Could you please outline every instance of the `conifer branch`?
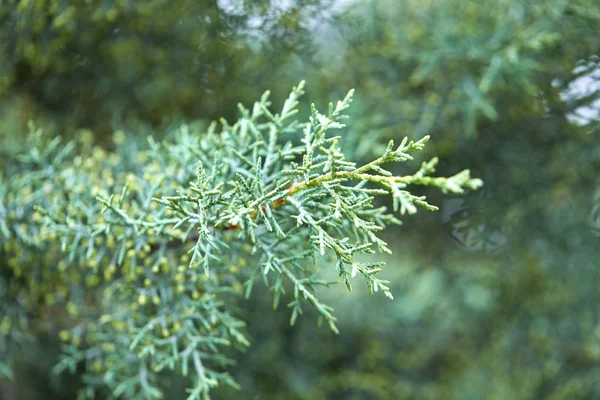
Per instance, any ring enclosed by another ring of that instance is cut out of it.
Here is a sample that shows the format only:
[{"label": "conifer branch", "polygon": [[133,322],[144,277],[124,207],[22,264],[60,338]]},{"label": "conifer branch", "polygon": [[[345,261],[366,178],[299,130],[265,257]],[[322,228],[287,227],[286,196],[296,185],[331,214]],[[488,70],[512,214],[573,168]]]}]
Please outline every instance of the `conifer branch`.
[{"label": "conifer branch", "polygon": [[[107,384],[114,396],[161,398],[158,376],[164,371],[193,377],[188,399],[204,399],[218,385],[238,386],[224,371],[232,360],[223,355],[224,347],[249,347],[243,332],[245,322],[233,311],[244,287],[247,297],[261,279],[273,294],[273,307],[277,307],[282,298],[289,297],[290,323],[294,324],[306,305],[312,307],[334,332],[338,332],[334,310],[320,300],[317,288],[334,284],[319,278],[321,268],[334,267],[349,291],[356,276],[362,276],[369,290],[392,298],[388,281],[378,277],[385,263],[364,261],[364,254],[392,251],[378,233],[387,226],[401,223],[396,214],[414,214],[418,208],[437,210],[424,197],[410,194],[409,185],[435,186],[444,192],[458,193],[481,186],[481,180],[471,178],[468,169],[452,177],[433,177],[437,159],[426,162],[412,175],[397,176],[386,168],[389,163],[407,162],[428,143],[428,136],[416,141],[402,140],[398,147],[391,141],[381,156],[361,166],[346,158],[339,145],[343,138],[330,133],[344,129],[345,111],[351,104],[353,91],[322,115],[313,104],[308,122],[294,121],[304,82],[294,88],[279,113],[272,110],[268,92],[250,108],[239,105],[241,118],[232,124],[222,120],[219,131],[214,123],[203,133],[182,125],[171,140],[159,144],[150,138],[146,149],[132,148],[124,142],[111,154],[82,139],[61,146],[59,138],[47,142],[40,131],[32,126],[28,151],[12,159],[0,187],[0,246],[7,255],[10,273],[25,280],[24,295],[31,302],[62,303],[74,325],[59,334],[65,342],[64,358],[55,371],[71,370],[84,363],[89,388],[84,397]],[[73,294],[59,298],[45,298],[56,287],[94,289],[96,299],[89,303]],[[391,196],[393,210],[371,204],[376,196]],[[22,261],[40,251],[44,259],[40,264]],[[299,134],[301,140],[282,140]]]}]

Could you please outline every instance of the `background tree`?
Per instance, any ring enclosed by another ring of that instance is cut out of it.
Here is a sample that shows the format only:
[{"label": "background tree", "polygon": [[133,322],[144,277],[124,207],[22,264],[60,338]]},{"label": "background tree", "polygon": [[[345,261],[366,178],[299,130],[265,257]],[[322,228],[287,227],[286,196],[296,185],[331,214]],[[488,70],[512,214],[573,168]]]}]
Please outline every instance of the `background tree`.
[{"label": "background tree", "polygon": [[[396,300],[342,296],[343,285],[323,291],[321,299],[336,309],[341,336],[316,328],[310,318],[301,319],[290,329],[287,312],[263,313],[273,297],[258,289],[244,308],[246,320],[264,321],[247,331],[253,346],[231,372],[249,397],[294,399],[485,398],[553,399],[596,398],[599,354],[597,305],[598,237],[598,80],[600,7],[593,0],[530,2],[515,0],[467,2],[461,1],[377,1],[301,3],[262,2],[238,7],[234,1],[205,7],[200,3],[150,3],[147,14],[131,6],[136,24],[128,25],[128,14],[119,12],[115,22],[109,23],[106,2],[76,8],[66,50],[51,53],[52,62],[24,55],[26,42],[45,50],[43,35],[14,35],[18,20],[33,32],[56,32],[49,24],[48,9],[33,2],[8,2],[1,10],[4,55],[1,68],[5,72],[4,143],[24,130],[6,128],[12,119],[19,126],[33,115],[43,125],[67,135],[84,126],[95,128],[97,141],[112,148],[112,129],[123,129],[129,142],[148,134],[161,135],[170,129],[150,129],[167,121],[233,117],[237,100],[249,104],[267,88],[273,89],[276,108],[300,75],[309,81],[309,97],[320,106],[343,96],[350,86],[357,89],[348,129],[339,145],[351,159],[368,161],[380,155],[389,139],[407,135],[415,141],[428,133],[434,138],[422,157],[440,156],[439,170],[450,176],[467,166],[486,182],[485,187],[463,198],[443,198],[424,189],[415,191],[442,205],[440,212],[404,219],[404,225],[384,235],[396,254],[385,274]],[[71,93],[78,78],[78,87],[92,87],[70,103],[66,94],[46,103],[53,93]],[[57,72],[60,57],[67,60],[65,68],[79,70],[78,74]],[[81,53],[94,62],[79,65],[71,60]],[[41,29],[23,15],[39,15]],[[235,398],[239,393],[217,392],[217,398]],[[206,71],[189,61],[199,54]],[[92,32],[95,42],[73,32]],[[104,18],[92,19],[94,8]],[[132,115],[138,122],[124,123]]]}]

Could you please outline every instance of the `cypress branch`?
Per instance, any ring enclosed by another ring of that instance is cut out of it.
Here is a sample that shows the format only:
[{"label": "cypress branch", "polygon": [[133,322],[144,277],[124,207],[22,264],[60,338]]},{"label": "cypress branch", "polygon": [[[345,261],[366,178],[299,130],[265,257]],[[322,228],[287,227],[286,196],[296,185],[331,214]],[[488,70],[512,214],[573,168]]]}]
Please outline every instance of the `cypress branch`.
[{"label": "cypress branch", "polygon": [[[272,110],[268,92],[249,109],[239,104],[241,118],[232,125],[223,120],[220,131],[214,123],[203,133],[182,124],[171,140],[159,144],[150,138],[146,149],[139,149],[125,140],[111,153],[80,139],[61,146],[59,137],[48,142],[32,124],[28,150],[9,161],[0,193],[0,246],[7,255],[9,272],[22,279],[14,289],[30,308],[39,303],[64,310],[66,326],[59,335],[65,343],[63,358],[55,371],[74,370],[76,365],[85,365],[87,387],[81,396],[92,397],[97,389],[108,388],[116,398],[162,398],[161,372],[192,376],[189,399],[204,399],[218,385],[238,386],[224,371],[232,361],[226,347],[242,348],[251,345],[243,333],[245,323],[235,309],[243,291],[248,297],[260,278],[273,293],[274,308],[287,297],[293,325],[305,306],[313,307],[334,333],[338,333],[333,309],[320,300],[316,289],[333,284],[319,277],[321,269],[333,265],[350,292],[356,275],[362,276],[369,290],[392,298],[387,281],[378,277],[385,263],[361,261],[364,254],[392,251],[377,234],[388,225],[401,223],[394,212],[413,214],[419,209],[436,210],[424,197],[410,194],[410,185],[434,186],[445,192],[461,193],[466,189],[477,189],[483,182],[470,177],[468,169],[452,177],[432,177],[438,159],[423,163],[414,175],[397,176],[385,167],[389,163],[407,162],[428,143],[428,136],[414,142],[404,138],[396,149],[392,141],[381,156],[361,166],[346,158],[340,147],[341,137],[331,133],[344,128],[345,112],[352,102],[352,91],[323,115],[313,104],[308,122],[294,120],[305,83],[301,82],[291,93],[280,112]],[[376,196],[391,196],[394,210],[372,206]],[[286,134],[302,133],[300,142],[281,140]],[[8,328],[11,333],[22,329],[16,323]],[[10,346],[5,339],[0,339],[1,349]]]}]

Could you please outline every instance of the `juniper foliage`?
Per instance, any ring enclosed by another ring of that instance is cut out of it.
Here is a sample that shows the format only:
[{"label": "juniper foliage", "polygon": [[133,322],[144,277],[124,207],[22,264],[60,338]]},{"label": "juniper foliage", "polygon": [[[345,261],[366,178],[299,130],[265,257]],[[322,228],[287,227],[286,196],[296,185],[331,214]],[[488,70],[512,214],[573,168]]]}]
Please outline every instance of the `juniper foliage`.
[{"label": "juniper foliage", "polygon": [[[308,21],[320,20],[330,1],[311,0],[280,3],[276,2],[217,2],[209,0],[152,0],[141,3],[113,0],[74,2],[53,0],[3,0],[0,4],[0,96],[4,98],[0,105],[11,105],[16,97],[25,96],[28,107],[39,107],[35,117],[36,123],[41,124],[44,115],[64,133],[82,125],[93,128],[96,136],[108,135],[117,123],[137,124],[133,120],[156,124],[167,121],[201,117],[209,119],[235,115],[236,101],[253,102],[263,87],[274,87],[277,99],[284,99],[289,86],[297,81],[291,68],[295,51],[306,55],[312,44]],[[265,62],[287,67],[276,71],[264,69]]]},{"label": "juniper foliage", "polygon": [[[397,147],[391,140],[381,156],[361,166],[346,158],[340,147],[342,129],[353,91],[322,114],[313,104],[307,123],[295,120],[304,82],[294,88],[278,113],[272,110],[268,91],[250,108],[239,105],[240,118],[234,123],[212,123],[205,133],[195,126],[179,125],[172,139],[159,144],[149,136],[147,146],[141,147],[120,132],[114,133],[115,151],[108,151],[93,145],[89,132],[64,145],[58,137],[48,141],[32,124],[27,150],[7,160],[0,186],[0,248],[7,265],[3,265],[0,286],[2,296],[0,350],[15,357],[28,342],[27,333],[34,329],[44,329],[43,316],[53,315],[48,332],[57,334],[64,343],[62,359],[53,370],[57,373],[85,369],[80,398],[93,398],[106,389],[112,398],[159,399],[173,374],[189,377],[188,399],[207,399],[211,390],[220,385],[238,386],[225,370],[234,361],[229,348],[242,349],[250,346],[237,305],[241,295],[248,297],[261,280],[273,294],[273,307],[286,300],[292,325],[307,306],[313,307],[334,333],[338,331],[332,308],[319,300],[318,289],[335,283],[322,279],[320,271],[332,265],[350,291],[354,276],[361,275],[371,291],[392,298],[387,281],[379,277],[383,262],[365,262],[363,255],[377,252],[392,252],[378,233],[387,226],[401,223],[396,214],[414,214],[418,208],[437,210],[424,197],[411,194],[410,185],[434,186],[445,192],[458,193],[481,186],[481,180],[471,178],[468,169],[452,177],[432,177],[438,159],[423,163],[414,174],[396,176],[387,169],[389,164],[409,161],[430,140],[427,136],[417,141],[402,140]],[[391,196],[394,210],[375,205],[378,196]],[[0,372],[10,376],[10,358],[5,359]],[[301,141],[292,140],[300,131]]]}]

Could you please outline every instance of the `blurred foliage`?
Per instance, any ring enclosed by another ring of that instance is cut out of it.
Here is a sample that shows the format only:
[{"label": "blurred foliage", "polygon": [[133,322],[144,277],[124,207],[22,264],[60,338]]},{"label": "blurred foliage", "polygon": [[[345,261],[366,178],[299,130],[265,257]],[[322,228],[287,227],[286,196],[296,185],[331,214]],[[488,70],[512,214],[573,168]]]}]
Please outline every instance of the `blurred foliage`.
[{"label": "blurred foliage", "polygon": [[328,1],[303,0],[292,4],[263,2],[160,0],[137,2],[122,0],[69,1],[55,0],[5,0],[0,5],[0,96],[17,93],[24,95],[69,128],[87,126],[100,133],[112,131],[112,124],[134,118],[155,124],[182,115],[187,117],[214,119],[234,116],[238,100],[249,104],[265,90],[265,80],[279,79],[280,84],[270,87],[275,95],[285,96],[289,87],[298,80],[287,66],[297,64],[296,53],[307,51],[310,44],[307,32],[309,22],[318,18]]},{"label": "blurred foliage", "polygon": [[[303,74],[311,84],[310,98],[326,102],[353,86],[358,90],[345,149],[364,159],[379,151],[388,139],[406,135],[416,138],[432,134],[431,153],[441,155],[440,170],[449,175],[468,165],[487,186],[464,199],[437,199],[435,194],[424,191],[442,211],[409,220],[388,238],[398,256],[390,261],[386,274],[397,300],[388,304],[373,298],[350,298],[331,290],[322,297],[336,308],[342,334],[334,337],[305,318],[290,330],[285,312],[263,313],[271,300],[268,293],[257,292],[247,319],[263,321],[248,330],[253,346],[233,371],[247,398],[272,399],[591,399],[600,398],[600,316],[598,312],[600,205],[600,147],[598,140],[600,117],[600,6],[596,0],[503,1],[367,0],[315,4],[320,23],[299,24],[309,30],[290,30],[291,46],[279,47],[278,35],[269,36],[251,61],[231,68],[248,68],[235,84],[213,76],[215,94],[224,88],[244,100],[244,87],[259,92],[268,87],[276,88],[291,75]],[[31,90],[29,99],[8,102],[21,121],[48,109]],[[104,109],[135,93],[105,76],[87,84],[115,84],[98,103]],[[111,112],[144,115],[145,100]],[[251,49],[238,27],[231,29],[243,54]],[[227,115],[234,102],[215,102],[214,113]],[[175,86],[146,93],[149,99],[170,96]],[[171,57],[166,55],[164,75],[180,72]],[[216,100],[201,91],[195,91],[193,105]],[[153,110],[150,123],[170,118],[156,106]],[[215,117],[207,113],[182,110],[190,118]],[[12,78],[7,94],[26,88]],[[2,70],[14,71],[15,62],[0,62]],[[96,108],[80,112],[93,122]],[[238,398],[238,393],[221,392],[220,399]],[[18,55],[3,45],[7,60]],[[270,62],[276,55],[289,62]],[[185,74],[194,86],[198,77]],[[47,118],[50,124],[60,125],[56,118]],[[81,71],[95,71],[87,63]],[[97,58],[96,47],[88,50]],[[41,81],[52,81],[52,73]]]},{"label": "blurred foliage", "polygon": [[[373,130],[384,130],[384,136],[394,136],[400,131],[421,137],[425,132],[439,131],[447,142],[456,139],[457,135],[476,135],[479,129],[478,122],[501,123],[503,119],[523,120],[528,116],[544,110],[545,99],[566,88],[576,76],[571,71],[580,63],[579,77],[596,68],[594,59],[600,45],[597,28],[600,11],[593,1],[575,1],[553,0],[540,4],[516,0],[484,1],[396,1],[378,0],[362,2],[338,17],[338,29],[344,40],[344,57],[332,68],[324,72],[324,84],[331,86],[344,82],[370,90],[364,97],[363,113],[377,123],[365,122]],[[578,104],[571,104],[572,111]]]}]

